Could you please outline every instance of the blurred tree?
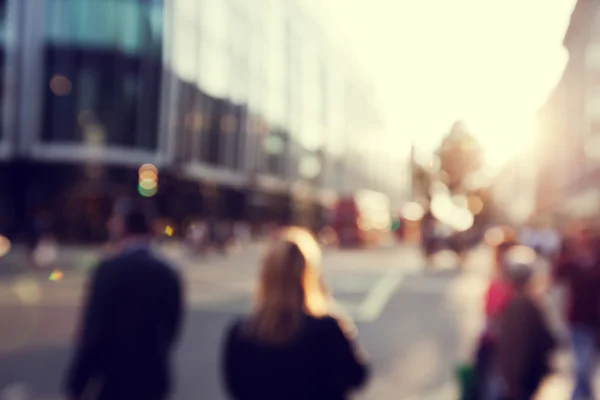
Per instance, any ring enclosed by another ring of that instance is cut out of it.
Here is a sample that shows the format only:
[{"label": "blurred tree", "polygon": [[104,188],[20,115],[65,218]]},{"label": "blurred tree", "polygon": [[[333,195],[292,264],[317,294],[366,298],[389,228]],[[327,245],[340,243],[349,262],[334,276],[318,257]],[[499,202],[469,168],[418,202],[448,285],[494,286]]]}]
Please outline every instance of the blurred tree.
[{"label": "blurred tree", "polygon": [[461,121],[457,121],[453,125],[449,132],[442,141],[440,146],[437,151],[445,183],[450,189],[454,193],[463,191],[463,185],[466,177],[481,167],[483,163],[483,151],[479,143],[475,139],[467,130],[465,126]]}]

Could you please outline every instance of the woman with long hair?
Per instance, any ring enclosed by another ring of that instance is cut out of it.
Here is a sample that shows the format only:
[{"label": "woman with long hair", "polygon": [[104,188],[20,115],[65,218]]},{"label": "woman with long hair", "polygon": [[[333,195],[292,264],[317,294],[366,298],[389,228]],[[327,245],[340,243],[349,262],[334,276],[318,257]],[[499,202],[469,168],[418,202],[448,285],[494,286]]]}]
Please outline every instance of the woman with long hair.
[{"label": "woman with long hair", "polygon": [[347,319],[334,317],[334,302],[323,281],[319,270],[320,252],[318,245],[310,233],[297,227],[283,230],[271,246],[263,262],[254,308],[250,315],[235,322],[227,332],[223,357],[223,371],[226,388],[231,398],[238,400],[284,400],[344,400],[350,391],[359,387],[366,381],[367,366],[354,341],[356,330]]}]

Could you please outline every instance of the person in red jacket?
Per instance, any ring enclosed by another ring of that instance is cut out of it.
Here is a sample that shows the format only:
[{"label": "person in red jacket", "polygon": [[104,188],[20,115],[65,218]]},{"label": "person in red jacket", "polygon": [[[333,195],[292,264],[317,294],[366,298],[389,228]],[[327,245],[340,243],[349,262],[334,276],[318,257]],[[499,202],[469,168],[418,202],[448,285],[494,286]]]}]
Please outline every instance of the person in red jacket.
[{"label": "person in red jacket", "polygon": [[496,363],[496,345],[498,334],[498,326],[500,317],[503,311],[513,298],[514,291],[506,260],[506,253],[516,243],[508,239],[495,248],[493,263],[493,274],[486,292],[484,299],[485,326],[478,345],[475,356],[475,366],[477,373],[477,379],[470,391],[475,398],[495,398],[499,395],[501,387],[499,377],[495,367]]}]

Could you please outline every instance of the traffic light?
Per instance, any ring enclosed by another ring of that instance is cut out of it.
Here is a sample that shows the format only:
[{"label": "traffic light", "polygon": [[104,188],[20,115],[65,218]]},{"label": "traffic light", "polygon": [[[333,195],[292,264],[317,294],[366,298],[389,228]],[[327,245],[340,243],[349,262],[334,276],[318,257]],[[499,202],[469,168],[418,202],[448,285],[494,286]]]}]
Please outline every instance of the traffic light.
[{"label": "traffic light", "polygon": [[138,191],[139,194],[144,197],[152,197],[157,193],[158,189],[158,169],[154,165],[150,164],[144,164],[139,168]]}]

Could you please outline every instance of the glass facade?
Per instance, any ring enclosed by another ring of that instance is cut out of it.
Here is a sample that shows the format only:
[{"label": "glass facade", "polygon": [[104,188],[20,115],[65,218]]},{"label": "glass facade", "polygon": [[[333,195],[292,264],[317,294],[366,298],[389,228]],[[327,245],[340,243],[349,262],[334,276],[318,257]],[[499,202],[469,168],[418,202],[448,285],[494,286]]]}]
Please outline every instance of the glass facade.
[{"label": "glass facade", "polygon": [[158,144],[158,122],[162,68],[163,6],[161,1],[147,0],[46,0],[44,35],[44,64],[43,117],[41,121],[41,137],[44,142],[76,144],[155,150]]},{"label": "glass facade", "polygon": [[[226,170],[247,178],[254,174],[268,175],[289,182],[303,181],[315,188],[342,188],[348,166],[349,146],[360,154],[360,139],[369,133],[364,122],[373,110],[364,106],[367,97],[359,84],[360,76],[351,70],[347,59],[337,56],[314,21],[292,0],[260,0],[260,7],[248,0],[38,0],[22,0],[28,5],[29,21],[39,21],[38,32],[29,36],[27,46],[40,49],[40,54],[27,64],[41,76],[31,80],[40,93],[32,102],[41,102],[29,111],[34,128],[31,140],[39,154],[45,144],[91,146],[125,150],[142,150],[142,154],[164,152],[166,163],[195,164]],[[6,0],[0,0],[0,11],[5,11]],[[0,12],[0,32],[5,25]]]},{"label": "glass facade", "polygon": [[0,142],[5,136],[4,132],[5,128],[5,123],[4,119],[6,95],[5,88],[5,81],[7,57],[7,44],[10,39],[8,21],[8,0],[0,0]]}]

